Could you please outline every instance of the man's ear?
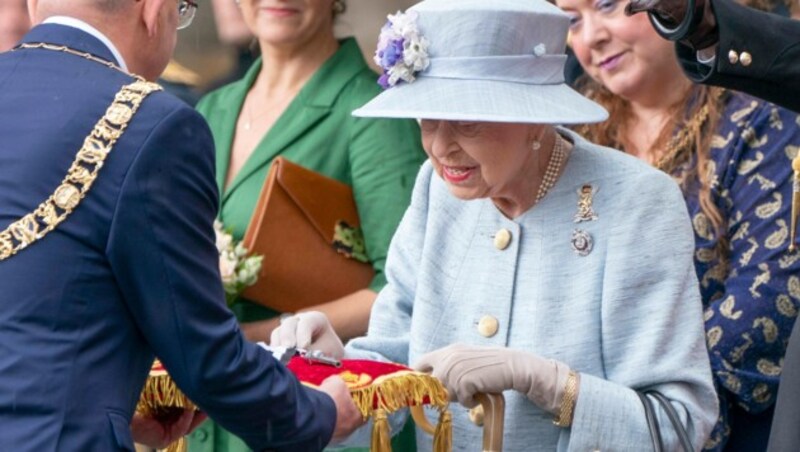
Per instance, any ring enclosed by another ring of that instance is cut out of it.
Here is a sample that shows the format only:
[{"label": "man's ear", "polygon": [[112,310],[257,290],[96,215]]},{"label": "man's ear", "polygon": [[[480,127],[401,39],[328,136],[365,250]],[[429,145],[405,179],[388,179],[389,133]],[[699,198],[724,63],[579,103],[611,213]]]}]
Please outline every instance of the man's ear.
[{"label": "man's ear", "polygon": [[146,28],[149,37],[157,36],[159,24],[159,16],[163,7],[165,2],[174,0],[136,0],[142,3],[141,7],[142,9],[142,19]]}]

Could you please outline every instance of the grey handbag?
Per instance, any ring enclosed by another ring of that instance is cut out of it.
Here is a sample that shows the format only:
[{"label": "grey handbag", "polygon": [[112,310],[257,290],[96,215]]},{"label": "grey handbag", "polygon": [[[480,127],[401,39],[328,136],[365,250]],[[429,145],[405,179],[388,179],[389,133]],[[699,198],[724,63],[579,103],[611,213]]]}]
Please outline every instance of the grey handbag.
[{"label": "grey handbag", "polygon": [[651,400],[648,395],[657,400],[667,415],[677,435],[682,448],[684,452],[689,452],[694,450],[689,436],[675,409],[667,398],[659,392],[654,390],[649,390],[641,392],[636,392],[643,404],[647,423],[650,430],[654,452],[663,452],[665,448],[656,416],[654,407]]}]

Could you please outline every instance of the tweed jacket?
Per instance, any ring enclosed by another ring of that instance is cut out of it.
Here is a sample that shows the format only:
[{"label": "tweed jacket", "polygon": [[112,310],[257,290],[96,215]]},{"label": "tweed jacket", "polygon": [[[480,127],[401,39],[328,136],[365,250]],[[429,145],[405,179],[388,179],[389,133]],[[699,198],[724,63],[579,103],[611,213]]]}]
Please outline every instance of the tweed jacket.
[{"label": "tweed jacket", "polygon": [[[655,388],[669,397],[682,417],[697,448],[702,445],[716,419],[718,410],[704,337],[700,295],[693,265],[693,233],[681,192],[671,178],[622,153],[588,143],[573,133],[561,130],[575,145],[561,178],[539,204],[513,220],[502,215],[489,199],[463,201],[452,196],[429,162],[424,165],[417,180],[411,204],[391,244],[386,269],[388,282],[374,305],[367,336],[349,342],[346,355],[413,363],[423,354],[455,342],[520,349],[562,361],[581,373],[580,391],[571,429],[555,427],[550,416],[517,392],[506,391],[504,449],[510,451],[551,450],[591,450],[640,451],[651,441],[640,401],[632,389]],[[452,404],[454,450],[469,451],[481,444],[481,429],[469,421],[466,408]],[[588,184],[593,192],[590,214],[583,210],[585,221],[577,222],[579,191]],[[588,255],[577,254],[572,241],[579,230],[590,235],[594,244]],[[499,327],[495,335],[482,335],[477,325],[488,316],[498,320]],[[493,236],[502,228],[512,232],[509,246],[502,250],[493,245]],[[417,431],[419,450],[431,450],[430,437]],[[662,412],[661,429],[669,443],[675,438]],[[350,439],[360,441],[360,433]]]}]

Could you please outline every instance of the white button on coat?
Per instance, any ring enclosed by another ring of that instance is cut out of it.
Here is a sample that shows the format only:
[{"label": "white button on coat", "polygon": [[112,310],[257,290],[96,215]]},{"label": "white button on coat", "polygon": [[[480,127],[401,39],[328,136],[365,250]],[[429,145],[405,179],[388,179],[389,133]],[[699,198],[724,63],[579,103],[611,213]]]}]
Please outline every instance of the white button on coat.
[{"label": "white button on coat", "polygon": [[511,241],[512,237],[511,232],[507,229],[503,228],[496,233],[494,237],[494,246],[499,250],[505,250],[509,245]]},{"label": "white button on coat", "polygon": [[488,338],[494,336],[498,331],[499,324],[498,320],[494,317],[489,315],[485,315],[479,320],[478,325],[478,331],[481,336]]}]

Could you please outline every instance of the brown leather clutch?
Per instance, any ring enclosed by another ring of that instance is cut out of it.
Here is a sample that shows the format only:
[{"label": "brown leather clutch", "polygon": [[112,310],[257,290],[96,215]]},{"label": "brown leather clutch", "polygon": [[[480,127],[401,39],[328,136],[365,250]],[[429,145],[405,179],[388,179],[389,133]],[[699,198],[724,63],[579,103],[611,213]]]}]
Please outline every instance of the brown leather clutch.
[{"label": "brown leather clutch", "polygon": [[243,297],[280,312],[295,312],[304,308],[333,300],[367,287],[375,274],[370,263],[355,259],[333,241],[338,227],[350,227],[352,231],[360,231],[358,214],[351,188],[345,184],[293,163],[282,157],[276,157],[264,184],[243,241],[244,246],[253,253],[265,256],[258,281],[243,292]]}]

